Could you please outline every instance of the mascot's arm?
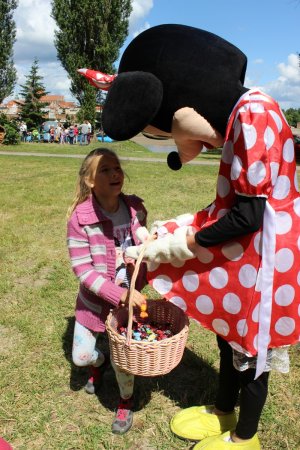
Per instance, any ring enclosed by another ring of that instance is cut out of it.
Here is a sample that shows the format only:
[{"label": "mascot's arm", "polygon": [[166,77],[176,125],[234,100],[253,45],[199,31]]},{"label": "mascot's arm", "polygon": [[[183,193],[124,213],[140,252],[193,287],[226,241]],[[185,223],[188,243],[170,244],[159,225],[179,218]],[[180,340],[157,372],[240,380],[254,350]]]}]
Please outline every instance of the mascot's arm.
[{"label": "mascot's arm", "polygon": [[262,226],[265,206],[266,198],[262,197],[252,197],[238,196],[236,205],[224,216],[212,225],[202,229],[195,234],[195,240],[198,245],[205,247],[213,246],[226,241],[233,239],[238,236],[255,232]]}]

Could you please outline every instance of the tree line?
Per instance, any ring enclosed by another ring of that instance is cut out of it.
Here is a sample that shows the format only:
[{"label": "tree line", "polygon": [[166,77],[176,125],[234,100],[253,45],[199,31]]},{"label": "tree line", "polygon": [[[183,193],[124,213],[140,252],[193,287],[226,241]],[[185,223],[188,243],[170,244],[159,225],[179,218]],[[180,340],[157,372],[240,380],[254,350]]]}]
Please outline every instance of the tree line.
[{"label": "tree line", "polygon": [[[55,33],[54,44],[57,51],[57,57],[68,74],[71,81],[70,91],[80,105],[80,114],[82,118],[88,117],[93,125],[95,121],[97,99],[101,96],[101,92],[90,85],[85,78],[78,74],[77,69],[83,67],[89,67],[99,71],[112,74],[116,72],[114,64],[118,57],[120,49],[124,43],[128,33],[129,16],[132,10],[131,0],[81,0],[77,2],[73,0],[51,0],[51,15],[56,23],[57,29]],[[13,92],[17,78],[13,58],[13,47],[16,40],[16,26],[13,16],[19,0],[0,0],[0,103]],[[21,88],[21,95],[24,100],[24,104],[21,108],[20,118],[30,127],[38,127],[42,122],[42,108],[47,105],[41,102],[40,98],[47,93],[43,84],[43,80],[38,73],[38,60],[35,58],[25,83]]]},{"label": "tree line", "polygon": [[[54,44],[57,51],[57,57],[68,74],[71,81],[70,91],[80,105],[78,121],[88,117],[91,123],[95,125],[96,113],[96,103],[103,101],[102,93],[90,85],[85,78],[78,74],[77,69],[83,67],[89,67],[99,71],[112,74],[116,72],[114,64],[118,57],[121,48],[128,34],[129,17],[132,10],[131,0],[82,0],[78,2],[74,0],[51,0],[51,16],[55,20],[57,28],[55,32]],[[17,78],[13,58],[13,47],[16,40],[16,26],[13,18],[14,12],[18,5],[18,0],[0,0],[0,103],[13,92]],[[20,118],[27,123],[28,129],[38,127],[43,121],[43,109],[47,104],[40,102],[41,97],[47,94],[42,78],[38,73],[38,60],[35,58],[25,83],[21,88],[21,95],[24,101],[21,111]],[[284,112],[288,122],[292,126],[296,126],[300,121],[300,109],[289,108]]]}]

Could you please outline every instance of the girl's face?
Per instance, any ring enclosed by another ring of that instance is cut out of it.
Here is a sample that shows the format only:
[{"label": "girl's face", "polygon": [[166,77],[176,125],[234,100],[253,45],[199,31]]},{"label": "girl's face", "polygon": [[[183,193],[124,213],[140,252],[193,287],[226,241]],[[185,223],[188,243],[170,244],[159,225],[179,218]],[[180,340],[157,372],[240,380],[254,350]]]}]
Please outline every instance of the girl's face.
[{"label": "girl's face", "polygon": [[92,189],[97,199],[105,198],[106,199],[116,197],[120,194],[123,186],[124,180],[124,174],[119,162],[115,157],[108,155],[101,155],[94,157],[90,167],[90,175],[86,181]]}]

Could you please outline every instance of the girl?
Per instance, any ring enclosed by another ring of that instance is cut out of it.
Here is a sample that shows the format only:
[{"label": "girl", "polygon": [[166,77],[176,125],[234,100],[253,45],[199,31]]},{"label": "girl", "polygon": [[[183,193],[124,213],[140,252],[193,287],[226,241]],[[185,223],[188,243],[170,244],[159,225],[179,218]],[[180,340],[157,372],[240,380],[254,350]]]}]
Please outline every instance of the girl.
[{"label": "girl", "polygon": [[[108,363],[107,359],[96,343],[98,335],[105,332],[105,321],[111,308],[128,303],[130,276],[132,272],[132,262],[122,257],[127,246],[137,242],[136,229],[146,223],[147,213],[141,199],[133,195],[126,195],[122,193],[124,174],[117,156],[114,152],[105,148],[97,148],[89,153],[84,160],[80,169],[74,201],[68,212],[67,241],[72,268],[80,283],[79,292],[77,297],[72,357],[74,364],[81,367],[89,365],[90,377],[85,387],[86,392],[94,394],[101,380],[101,374]],[[130,429],[133,419],[133,393],[134,379],[133,375],[122,372],[113,364],[120,391],[120,400],[112,426],[112,433],[122,434]],[[136,288],[133,295],[133,305],[140,307],[145,301],[145,297],[140,292],[146,283],[144,264],[137,277]]]}]

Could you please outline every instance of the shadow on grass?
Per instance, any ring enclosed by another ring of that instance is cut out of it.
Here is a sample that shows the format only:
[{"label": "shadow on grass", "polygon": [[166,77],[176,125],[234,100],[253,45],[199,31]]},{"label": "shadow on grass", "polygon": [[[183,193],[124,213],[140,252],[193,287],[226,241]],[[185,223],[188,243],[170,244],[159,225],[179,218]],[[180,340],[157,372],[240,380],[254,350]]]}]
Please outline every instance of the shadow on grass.
[{"label": "shadow on grass", "polygon": [[[212,404],[215,399],[218,381],[218,374],[216,370],[204,360],[186,347],[181,363],[169,373],[163,376],[151,377],[146,377],[136,376],[134,393],[135,399],[135,411],[141,410],[150,401],[152,392],[161,392],[176,403],[181,408],[204,404]],[[72,346],[74,325],[75,321],[74,317],[66,317],[67,325],[62,341],[62,345],[66,359],[70,364],[70,389],[74,391],[81,390],[86,383],[88,378],[88,369],[76,367],[72,361]],[[119,397],[119,391],[113,368],[109,367],[103,375],[103,382],[99,388],[97,395],[100,403],[106,408],[112,411],[115,410]],[[99,338],[99,348],[105,352],[109,353],[109,346],[108,339],[106,334],[101,334]]]}]

